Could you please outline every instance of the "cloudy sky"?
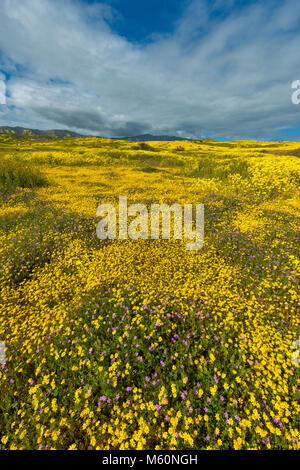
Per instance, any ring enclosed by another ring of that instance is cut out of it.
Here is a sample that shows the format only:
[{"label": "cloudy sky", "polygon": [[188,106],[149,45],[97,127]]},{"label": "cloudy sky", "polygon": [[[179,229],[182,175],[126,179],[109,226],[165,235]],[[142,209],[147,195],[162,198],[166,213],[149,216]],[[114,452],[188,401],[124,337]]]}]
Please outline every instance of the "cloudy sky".
[{"label": "cloudy sky", "polygon": [[291,104],[291,83],[300,78],[300,0],[108,0],[104,2],[85,0],[1,0],[0,33],[0,79],[5,80],[7,93],[6,105],[0,105],[0,125],[20,126],[44,129],[55,128],[107,136],[129,136],[143,133],[166,134],[199,138],[208,136],[217,139],[300,139],[300,105]]}]

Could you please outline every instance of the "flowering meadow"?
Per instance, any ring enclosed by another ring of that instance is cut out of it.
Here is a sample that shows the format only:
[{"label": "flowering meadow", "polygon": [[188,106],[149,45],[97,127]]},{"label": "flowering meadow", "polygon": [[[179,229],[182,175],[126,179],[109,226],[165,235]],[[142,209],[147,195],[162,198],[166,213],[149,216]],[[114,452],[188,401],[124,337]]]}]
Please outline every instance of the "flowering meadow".
[{"label": "flowering meadow", "polygon": [[[299,211],[300,143],[185,141],[143,143],[93,138],[58,138],[0,135],[0,174],[0,339],[6,345],[6,360],[0,367],[0,449],[122,449],[299,449],[299,364],[292,360],[293,342],[299,339],[298,281],[299,277]],[[96,207],[102,203],[118,204],[119,195],[128,196],[128,203],[203,203],[205,208],[205,241],[201,251],[186,251],[184,240],[99,240],[96,236]],[[22,168],[26,174],[17,179]]]}]

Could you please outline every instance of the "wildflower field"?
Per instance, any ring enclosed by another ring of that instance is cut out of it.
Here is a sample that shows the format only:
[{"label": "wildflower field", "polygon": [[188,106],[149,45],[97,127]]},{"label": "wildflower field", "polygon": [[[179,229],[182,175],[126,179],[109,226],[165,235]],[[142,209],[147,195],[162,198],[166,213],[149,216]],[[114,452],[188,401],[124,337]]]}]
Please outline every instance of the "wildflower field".
[{"label": "wildflower field", "polygon": [[[185,141],[143,143],[92,138],[55,138],[1,135],[0,140],[0,339],[6,345],[6,361],[0,368],[0,449],[299,449],[299,365],[292,359],[294,342],[299,339],[298,283],[299,279],[299,211],[300,143]],[[119,195],[127,195],[129,203],[203,203],[205,207],[205,238],[203,248],[196,252],[186,250],[184,240],[99,240],[96,236],[96,206],[106,202],[117,204]]]}]

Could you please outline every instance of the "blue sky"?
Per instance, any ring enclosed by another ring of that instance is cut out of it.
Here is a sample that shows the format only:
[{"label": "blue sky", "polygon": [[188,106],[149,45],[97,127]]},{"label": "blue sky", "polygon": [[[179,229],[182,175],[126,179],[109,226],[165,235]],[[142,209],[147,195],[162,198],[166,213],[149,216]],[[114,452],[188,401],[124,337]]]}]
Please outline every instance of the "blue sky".
[{"label": "blue sky", "polygon": [[[174,32],[176,22],[183,13],[188,4],[188,0],[151,0],[147,1],[135,0],[128,1],[120,0],[110,0],[106,2],[114,11],[115,15],[110,22],[113,29],[119,34],[125,37],[127,40],[143,44],[150,41],[153,34],[168,34]],[[94,4],[98,2],[85,0],[87,4]]]},{"label": "blue sky", "polygon": [[134,135],[142,133],[165,134],[199,138],[208,136],[219,140],[242,139],[277,139],[300,140],[300,105],[291,104],[291,83],[300,78],[300,0],[242,0],[108,0],[104,2],[83,0],[1,0],[0,35],[0,79],[5,80],[7,95],[6,105],[0,105],[0,125],[8,125],[41,128],[65,128],[80,132],[111,137]]}]

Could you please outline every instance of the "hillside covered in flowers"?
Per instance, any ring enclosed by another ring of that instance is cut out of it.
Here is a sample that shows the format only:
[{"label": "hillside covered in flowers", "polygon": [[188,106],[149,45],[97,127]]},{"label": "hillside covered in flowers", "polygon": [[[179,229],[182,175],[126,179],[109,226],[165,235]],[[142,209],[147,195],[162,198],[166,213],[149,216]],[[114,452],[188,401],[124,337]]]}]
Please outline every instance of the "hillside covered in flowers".
[{"label": "hillside covered in flowers", "polygon": [[[58,138],[0,135],[0,341],[4,342],[6,359],[0,367],[0,449],[299,449],[299,370],[293,345],[299,338],[298,282],[299,278],[299,168],[300,144],[287,142],[216,142],[212,141],[136,142],[91,138]],[[120,195],[127,195],[129,203],[203,203],[205,208],[205,239],[200,252],[187,251],[183,240],[99,240],[96,236],[96,207],[102,203],[116,204]]]}]

